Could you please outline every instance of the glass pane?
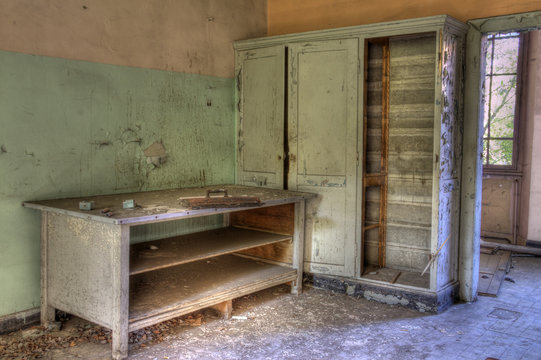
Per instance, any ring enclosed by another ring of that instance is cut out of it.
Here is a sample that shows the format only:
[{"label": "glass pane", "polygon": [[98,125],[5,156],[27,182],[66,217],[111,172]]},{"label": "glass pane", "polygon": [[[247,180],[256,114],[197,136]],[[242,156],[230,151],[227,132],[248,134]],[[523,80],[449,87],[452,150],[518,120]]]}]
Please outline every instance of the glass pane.
[{"label": "glass pane", "polygon": [[488,131],[489,127],[489,111],[490,95],[489,97],[490,91],[490,83],[491,77],[486,77],[485,79],[484,92],[484,115],[483,113],[484,121],[484,130],[483,134],[484,137],[488,137],[489,135]]},{"label": "glass pane", "polygon": [[494,74],[511,73],[516,73],[517,69],[518,52],[519,44],[519,38],[508,38],[504,39],[498,39],[494,40],[494,49],[493,72]]},{"label": "glass pane", "polygon": [[490,140],[490,146],[489,157],[488,161],[489,165],[512,165],[513,145],[513,140]]},{"label": "glass pane", "polygon": [[486,61],[485,66],[485,73],[486,75],[490,75],[492,72],[491,67],[492,57],[493,45],[493,41],[489,40],[491,41],[487,41]]},{"label": "glass pane", "polygon": [[488,140],[484,139],[486,140],[483,140],[483,148],[482,161],[483,165],[489,164],[487,163],[488,155],[487,157]]},{"label": "glass pane", "polygon": [[492,76],[492,89],[490,109],[490,138],[505,137],[513,137],[514,127],[515,102],[516,86],[516,76]]}]

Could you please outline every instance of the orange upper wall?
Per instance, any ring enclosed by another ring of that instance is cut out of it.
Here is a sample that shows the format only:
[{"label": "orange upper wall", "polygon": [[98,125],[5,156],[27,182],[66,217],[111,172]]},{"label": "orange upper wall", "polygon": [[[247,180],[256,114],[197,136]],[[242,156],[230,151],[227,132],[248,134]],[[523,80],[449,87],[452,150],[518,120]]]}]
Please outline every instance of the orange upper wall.
[{"label": "orange upper wall", "polygon": [[266,17],[267,1],[255,0],[61,0],[0,0],[0,50],[10,51],[104,63],[227,77],[233,77],[234,55],[232,44],[234,40],[265,36],[267,31]]},{"label": "orange upper wall", "polygon": [[360,0],[268,0],[268,35],[275,35],[349,26],[446,14],[465,22],[472,19],[532,11],[541,10],[541,0],[505,0],[501,1],[489,0],[390,0],[382,1]]}]

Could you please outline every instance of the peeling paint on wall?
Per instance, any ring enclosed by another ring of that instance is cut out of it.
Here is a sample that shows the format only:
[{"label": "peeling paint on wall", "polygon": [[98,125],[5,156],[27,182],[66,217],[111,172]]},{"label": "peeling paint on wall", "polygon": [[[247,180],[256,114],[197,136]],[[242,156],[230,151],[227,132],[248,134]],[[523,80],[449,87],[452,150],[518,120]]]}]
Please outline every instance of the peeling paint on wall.
[{"label": "peeling paint on wall", "polygon": [[[0,186],[0,228],[3,234],[0,240],[0,316],[39,306],[39,213],[21,207],[21,201],[195,186],[234,182],[234,148],[233,79],[98,64],[0,51]],[[212,107],[205,104],[210,90],[212,94]]]},{"label": "peeling paint on wall", "polygon": [[159,167],[167,161],[167,154],[163,145],[159,142],[155,142],[143,151],[145,156],[147,157],[147,164],[151,164],[155,167]]}]

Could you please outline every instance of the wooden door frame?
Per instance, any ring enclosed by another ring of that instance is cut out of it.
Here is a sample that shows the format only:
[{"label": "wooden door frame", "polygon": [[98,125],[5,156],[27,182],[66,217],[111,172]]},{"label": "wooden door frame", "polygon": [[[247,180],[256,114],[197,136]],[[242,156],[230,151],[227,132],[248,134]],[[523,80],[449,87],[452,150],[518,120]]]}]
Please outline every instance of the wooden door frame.
[{"label": "wooden door frame", "polygon": [[482,97],[483,83],[480,78],[484,70],[484,59],[482,55],[482,38],[486,33],[504,31],[541,28],[541,11],[473,20],[468,22],[469,27],[466,43],[464,110],[463,149],[460,228],[459,265],[459,294],[461,299],[468,302],[475,301],[477,297],[480,250],[481,211],[482,197],[482,161],[483,115],[484,107],[481,101]]}]

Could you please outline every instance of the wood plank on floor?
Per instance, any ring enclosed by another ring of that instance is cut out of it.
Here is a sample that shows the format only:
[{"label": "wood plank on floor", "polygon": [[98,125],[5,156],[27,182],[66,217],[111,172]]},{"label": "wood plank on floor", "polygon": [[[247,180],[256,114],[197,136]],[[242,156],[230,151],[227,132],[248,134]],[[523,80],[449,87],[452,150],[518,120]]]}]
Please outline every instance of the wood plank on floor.
[{"label": "wood plank on floor", "polygon": [[502,283],[503,283],[510,258],[511,253],[508,251],[499,251],[494,254],[489,254],[481,253],[480,256],[479,275],[478,294],[484,296],[497,296]]}]

